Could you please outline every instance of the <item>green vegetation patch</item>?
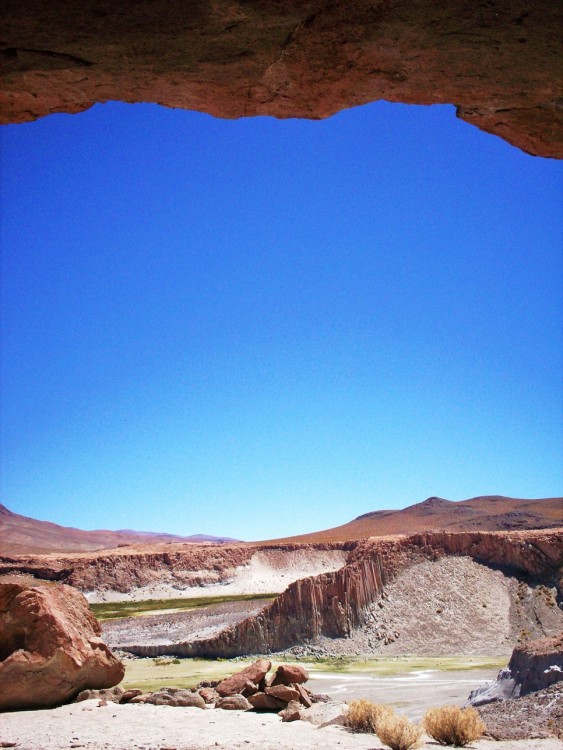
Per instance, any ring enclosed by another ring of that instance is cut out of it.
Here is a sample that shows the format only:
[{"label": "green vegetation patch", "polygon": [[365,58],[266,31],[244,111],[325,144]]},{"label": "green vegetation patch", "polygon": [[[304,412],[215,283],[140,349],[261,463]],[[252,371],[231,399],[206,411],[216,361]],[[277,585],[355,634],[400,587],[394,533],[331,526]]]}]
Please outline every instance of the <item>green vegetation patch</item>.
[{"label": "green vegetation patch", "polygon": [[470,656],[418,656],[403,655],[394,657],[384,656],[379,658],[351,657],[334,657],[307,659],[300,659],[299,663],[305,665],[313,678],[316,672],[324,673],[328,672],[354,674],[367,674],[384,677],[414,672],[431,670],[442,671],[462,671],[478,669],[499,669],[505,667],[507,663],[507,657],[503,656],[492,657]]},{"label": "green vegetation patch", "polygon": [[137,688],[146,692],[153,691],[165,686],[173,686],[183,688],[194,688],[201,682],[205,680],[221,680],[244,668],[253,662],[252,658],[242,660],[182,658],[182,659],[157,657],[126,660],[124,664],[126,669],[125,677],[121,685],[124,689]]},{"label": "green vegetation patch", "polygon": [[[421,670],[460,671],[479,669],[499,669],[506,666],[507,657],[421,657],[407,656],[383,657],[376,659],[349,658],[305,659],[284,659],[276,655],[272,668],[276,669],[279,663],[289,663],[300,664],[306,667],[313,679],[317,673],[327,673],[389,677],[404,675]],[[147,692],[171,685],[183,688],[194,688],[203,680],[221,680],[251,664],[257,658],[212,659],[157,657],[125,660],[126,675],[122,684],[123,689],[138,688]]]},{"label": "green vegetation patch", "polygon": [[230,602],[247,601],[272,600],[278,595],[275,593],[262,594],[238,595],[189,598],[160,599],[141,601],[131,601],[104,603],[91,603],[90,608],[97,619],[101,621],[113,619],[142,616],[161,611],[172,612],[202,608]]}]

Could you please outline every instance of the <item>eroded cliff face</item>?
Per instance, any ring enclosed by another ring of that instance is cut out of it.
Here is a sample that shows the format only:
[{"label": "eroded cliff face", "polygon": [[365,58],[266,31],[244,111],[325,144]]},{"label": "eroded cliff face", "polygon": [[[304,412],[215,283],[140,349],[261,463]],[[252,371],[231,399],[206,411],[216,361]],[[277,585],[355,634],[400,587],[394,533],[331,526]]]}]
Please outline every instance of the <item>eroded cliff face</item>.
[{"label": "eroded cliff face", "polygon": [[547,687],[563,680],[563,633],[556,637],[541,639],[527,643],[515,648],[508,666],[511,674],[520,687],[520,695],[524,695]]},{"label": "eroded cliff face", "polygon": [[126,649],[138,655],[156,656],[162,653],[189,656],[227,657],[283,650],[298,644],[314,641],[318,636],[346,637],[352,630],[365,624],[369,614],[369,605],[375,601],[385,586],[398,572],[424,560],[435,560],[446,555],[467,555],[482,564],[500,568],[513,574],[524,575],[538,582],[561,585],[561,570],[563,563],[563,536],[560,530],[551,532],[477,533],[427,533],[404,538],[369,540],[358,546],[350,553],[348,564],[338,571],[297,581],[258,614],[228,628],[216,637],[171,645],[133,645]]},{"label": "eroded cliff face", "polygon": [[183,544],[165,545],[142,549],[127,548],[95,553],[81,553],[73,556],[52,554],[32,556],[0,557],[0,575],[14,573],[29,574],[38,579],[63,582],[85,592],[117,592],[128,594],[151,584],[167,583],[179,589],[190,587],[202,587],[210,584],[223,583],[234,576],[237,568],[248,565],[255,553],[262,553],[273,558],[275,564],[280,565],[279,558],[287,553],[311,551],[313,559],[316,553],[342,550],[343,556],[356,546],[356,542],[346,543],[303,545],[203,545]]},{"label": "eroded cliff face", "polygon": [[46,555],[31,557],[0,557],[0,573],[19,573],[30,574],[39,579],[63,582],[82,591],[104,590],[128,593],[135,589],[167,578],[181,585],[197,586],[223,580],[231,574],[235,568],[248,562],[253,553],[252,549],[240,546],[228,547],[205,546],[199,547],[177,545],[175,550],[133,551],[114,550],[108,553],[86,554],[67,556]]},{"label": "eroded cliff face", "polygon": [[2,122],[23,122],[56,112],[77,112],[104,101],[151,102],[228,117],[259,116],[322,118],[349,107],[377,100],[420,104],[455,103],[458,116],[484,130],[496,134],[531,154],[563,157],[563,118],[559,107],[562,9],[559,3],[527,3],[522,0],[450,0],[446,3],[423,0],[404,2],[353,0],[289,0],[285,1],[195,0],[189,3],[161,0],[150,2],[91,0],[73,4],[56,0],[4,0],[1,11],[4,80],[1,97]]}]

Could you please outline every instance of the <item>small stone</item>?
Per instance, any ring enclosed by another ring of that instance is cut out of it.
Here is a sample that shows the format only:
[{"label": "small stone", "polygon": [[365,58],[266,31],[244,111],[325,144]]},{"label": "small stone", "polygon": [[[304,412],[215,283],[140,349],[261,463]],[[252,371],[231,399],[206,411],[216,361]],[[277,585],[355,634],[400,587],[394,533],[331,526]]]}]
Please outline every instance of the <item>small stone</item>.
[{"label": "small stone", "polygon": [[297,701],[290,701],[286,709],[280,711],[278,715],[281,717],[283,722],[292,722],[298,720],[302,717],[300,716],[301,704]]},{"label": "small stone", "polygon": [[259,692],[247,698],[256,711],[265,711],[278,712],[286,708],[286,703],[274,697],[261,692]]},{"label": "small stone", "polygon": [[237,694],[239,695],[228,696],[221,698],[219,698],[215,705],[216,709],[231,710],[236,710],[247,711],[252,709],[252,704],[243,695]]},{"label": "small stone", "polygon": [[199,695],[202,697],[206,704],[215,703],[220,697],[216,690],[211,687],[204,687],[198,691]]},{"label": "small stone", "polygon": [[310,708],[313,704],[309,691],[298,683],[295,687],[299,697],[299,701],[307,708]]},{"label": "small stone", "polygon": [[142,690],[138,689],[131,689],[125,691],[121,696],[119,703],[124,704],[130,702],[134,698],[142,695]]}]

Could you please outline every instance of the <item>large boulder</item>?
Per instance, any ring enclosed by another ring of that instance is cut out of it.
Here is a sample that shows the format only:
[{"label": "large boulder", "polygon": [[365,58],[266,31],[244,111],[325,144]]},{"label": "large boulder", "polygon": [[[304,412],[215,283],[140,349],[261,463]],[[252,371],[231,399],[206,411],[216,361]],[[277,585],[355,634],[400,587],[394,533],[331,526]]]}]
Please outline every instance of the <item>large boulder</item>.
[{"label": "large boulder", "polygon": [[82,594],[68,585],[43,583],[35,585],[19,583],[0,583],[0,710],[30,709],[52,707],[70,701],[84,689],[112,688],[124,678],[124,667],[101,640],[101,629]]},{"label": "large boulder", "polygon": [[266,659],[260,659],[241,671],[234,674],[222,681],[216,686],[216,690],[219,695],[223,697],[238,694],[242,694],[245,690],[247,681],[255,685],[261,682],[271,668],[271,661]]}]

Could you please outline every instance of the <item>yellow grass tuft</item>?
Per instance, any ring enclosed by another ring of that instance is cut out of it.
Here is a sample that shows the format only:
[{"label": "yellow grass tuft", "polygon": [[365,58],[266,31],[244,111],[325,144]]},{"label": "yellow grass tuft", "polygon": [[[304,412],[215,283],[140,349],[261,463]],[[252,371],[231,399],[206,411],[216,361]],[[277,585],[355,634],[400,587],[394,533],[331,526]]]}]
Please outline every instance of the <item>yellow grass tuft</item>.
[{"label": "yellow grass tuft", "polygon": [[483,734],[486,728],[477,711],[471,707],[463,709],[456,706],[445,706],[428,710],[423,721],[426,732],[440,744],[463,748],[471,742],[480,738]]},{"label": "yellow grass tuft", "polygon": [[393,712],[391,712],[379,721],[377,733],[382,742],[393,750],[410,750],[419,747],[421,741],[422,731],[420,726],[412,724],[407,717],[398,715]]},{"label": "yellow grass tuft", "polygon": [[349,703],[349,710],[346,716],[346,724],[353,732],[364,733],[377,733],[377,728],[379,723],[383,717],[392,714],[392,709],[384,705],[377,704],[365,699],[354,700]]}]

